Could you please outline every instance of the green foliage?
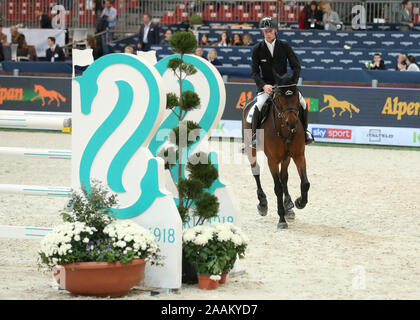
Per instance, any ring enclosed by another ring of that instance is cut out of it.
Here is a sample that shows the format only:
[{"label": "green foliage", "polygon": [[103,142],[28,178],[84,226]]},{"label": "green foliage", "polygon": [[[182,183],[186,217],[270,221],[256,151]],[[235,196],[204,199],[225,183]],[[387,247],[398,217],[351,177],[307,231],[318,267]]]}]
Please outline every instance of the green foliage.
[{"label": "green foliage", "polygon": [[195,201],[194,215],[198,216],[200,220],[204,222],[205,219],[208,219],[217,216],[217,214],[219,210],[219,203],[217,197],[207,192],[202,192],[200,198]]},{"label": "green foliage", "polygon": [[[173,129],[173,133],[169,137],[169,141],[179,147],[181,142],[185,145],[188,146],[198,140],[198,136],[194,139],[190,139],[193,135],[192,136],[192,131],[201,129],[201,128],[196,122],[192,121],[185,121],[180,124],[180,125]],[[180,132],[181,134],[181,138],[182,140],[180,142]]]},{"label": "green foliage", "polygon": [[182,95],[183,97],[183,102],[182,111],[188,112],[189,111],[196,109],[200,106],[200,100],[199,96],[195,92],[188,90],[186,91],[184,91]]},{"label": "green foliage", "polygon": [[64,222],[83,222],[92,227],[96,228],[98,231],[98,235],[100,235],[105,227],[115,219],[111,209],[117,205],[116,194],[110,194],[109,190],[102,187],[99,181],[95,180],[92,183],[91,189],[88,191],[86,187],[82,185],[81,189],[82,193],[73,191],[70,202],[70,210],[60,212],[61,215]]},{"label": "green foliage", "polygon": [[[187,163],[186,169],[189,173],[189,177],[192,178],[197,179],[203,182],[205,188],[210,188],[211,186],[218,177],[218,172],[214,165],[209,161],[206,163],[201,163],[193,164],[190,162]],[[203,153],[196,153],[194,156],[200,159],[206,158],[208,160],[207,154]]]},{"label": "green foliage", "polygon": [[178,53],[182,55],[185,54],[194,53],[197,47],[197,41],[195,36],[193,33],[186,31],[180,31],[174,33],[170,40],[170,44],[171,48],[174,53]]},{"label": "green foliage", "polygon": [[201,16],[197,14],[193,14],[192,16],[191,14],[189,21],[191,25],[202,25],[203,23],[203,21]]},{"label": "green foliage", "polygon": [[168,93],[167,96],[167,103],[166,108],[169,109],[173,109],[175,107],[180,105],[179,99],[178,98],[175,93]]}]

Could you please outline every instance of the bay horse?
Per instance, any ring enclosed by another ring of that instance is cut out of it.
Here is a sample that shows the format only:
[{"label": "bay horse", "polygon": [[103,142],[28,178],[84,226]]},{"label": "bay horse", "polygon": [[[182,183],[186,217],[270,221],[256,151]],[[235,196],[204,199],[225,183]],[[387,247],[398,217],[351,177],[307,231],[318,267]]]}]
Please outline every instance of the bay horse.
[{"label": "bay horse", "polygon": [[[251,166],[252,173],[255,179],[257,186],[257,196],[260,203],[256,206],[261,216],[266,216],[268,209],[268,205],[266,196],[262,188],[260,180],[260,169],[256,155],[258,150],[263,150],[267,158],[270,171],[275,185],[274,189],[277,199],[277,211],[280,218],[276,229],[287,229],[288,225],[285,218],[294,219],[294,213],[292,209],[295,205],[297,209],[303,209],[306,205],[308,201],[308,191],[310,187],[306,171],[305,146],[305,134],[304,129],[299,119],[299,91],[290,74],[286,74],[282,76],[275,74],[276,83],[273,92],[267,102],[271,101],[265,120],[257,131],[257,149],[251,147],[251,126],[246,120],[249,112],[254,103],[248,103],[243,110],[242,119],[242,133],[245,146],[245,151]],[[294,205],[287,188],[288,176],[288,166],[292,158],[297,168],[301,181],[300,188],[301,192],[301,196],[296,199]],[[278,171],[281,164],[281,172]]]}]

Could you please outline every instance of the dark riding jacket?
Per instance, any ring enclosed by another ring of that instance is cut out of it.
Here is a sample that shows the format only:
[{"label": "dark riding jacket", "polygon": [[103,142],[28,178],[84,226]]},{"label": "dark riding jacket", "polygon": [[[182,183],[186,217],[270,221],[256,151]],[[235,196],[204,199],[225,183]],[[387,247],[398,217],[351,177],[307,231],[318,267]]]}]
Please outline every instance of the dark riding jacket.
[{"label": "dark riding jacket", "polygon": [[286,42],[276,39],[274,49],[274,53],[272,57],[264,39],[253,47],[251,69],[252,67],[252,75],[260,91],[265,84],[275,85],[275,80],[273,69],[281,76],[287,72],[287,62],[288,60],[293,73],[293,79],[296,84],[298,81],[301,69],[299,61],[290,45]]}]

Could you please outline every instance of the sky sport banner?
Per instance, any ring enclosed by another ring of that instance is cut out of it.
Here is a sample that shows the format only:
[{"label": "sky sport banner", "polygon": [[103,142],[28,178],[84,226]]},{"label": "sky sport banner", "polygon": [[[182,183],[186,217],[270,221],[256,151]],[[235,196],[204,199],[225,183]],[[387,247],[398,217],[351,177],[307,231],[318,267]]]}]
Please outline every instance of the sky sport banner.
[{"label": "sky sport banner", "polygon": [[50,78],[28,77],[20,77],[0,76],[0,110],[31,111],[62,112],[71,113],[71,78]]}]

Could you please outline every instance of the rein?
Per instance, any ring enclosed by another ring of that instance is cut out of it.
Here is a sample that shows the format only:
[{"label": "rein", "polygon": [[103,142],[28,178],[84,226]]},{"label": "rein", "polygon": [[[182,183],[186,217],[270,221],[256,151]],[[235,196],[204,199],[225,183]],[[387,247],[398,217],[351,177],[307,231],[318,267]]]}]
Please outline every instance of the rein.
[{"label": "rein", "polygon": [[[296,129],[295,131],[290,130],[284,123],[287,119],[285,114],[289,112],[293,112],[297,115],[295,116],[298,117],[299,113],[298,107],[292,107],[284,108],[283,110],[279,110],[274,100],[274,94],[269,96],[272,102],[273,108],[272,107],[273,113],[273,123],[277,136],[281,137],[286,145],[287,149],[287,154],[289,154],[289,147],[292,140],[296,133]],[[275,113],[276,111],[281,122],[281,128],[287,127],[289,134],[286,136],[282,135],[281,130],[282,129],[279,130],[276,125],[275,117]],[[295,84],[291,85],[275,86],[274,88],[274,92],[275,92],[277,88],[288,87],[295,86]]]}]

